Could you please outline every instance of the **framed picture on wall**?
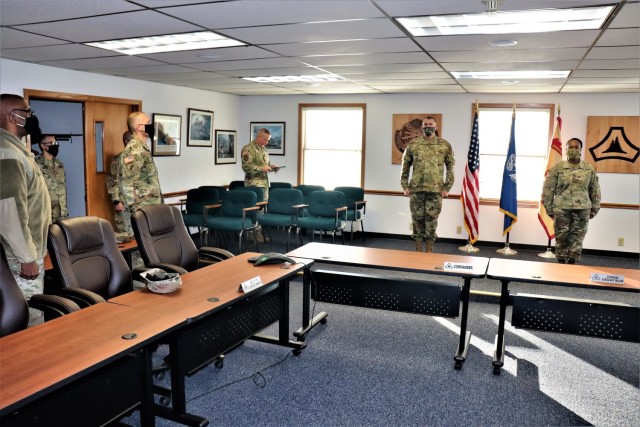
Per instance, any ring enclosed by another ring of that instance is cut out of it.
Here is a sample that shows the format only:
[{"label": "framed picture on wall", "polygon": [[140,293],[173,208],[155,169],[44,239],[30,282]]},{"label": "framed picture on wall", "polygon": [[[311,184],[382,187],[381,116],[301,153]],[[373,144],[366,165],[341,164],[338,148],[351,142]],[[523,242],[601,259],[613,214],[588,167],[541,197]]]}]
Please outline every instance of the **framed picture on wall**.
[{"label": "framed picture on wall", "polygon": [[250,122],[250,129],[251,139],[254,140],[259,129],[264,128],[269,130],[271,134],[271,138],[266,147],[270,155],[285,155],[285,122]]},{"label": "framed picture on wall", "polygon": [[181,126],[182,116],[178,115],[160,114],[153,113],[153,123],[155,131],[152,140],[152,156],[180,156],[181,131]]},{"label": "framed picture on wall", "polygon": [[215,164],[235,164],[237,161],[237,132],[233,130],[215,130]]},{"label": "framed picture on wall", "polygon": [[188,115],[187,140],[187,146],[212,147],[213,143],[214,113],[215,112],[211,111],[194,109],[188,108]]}]

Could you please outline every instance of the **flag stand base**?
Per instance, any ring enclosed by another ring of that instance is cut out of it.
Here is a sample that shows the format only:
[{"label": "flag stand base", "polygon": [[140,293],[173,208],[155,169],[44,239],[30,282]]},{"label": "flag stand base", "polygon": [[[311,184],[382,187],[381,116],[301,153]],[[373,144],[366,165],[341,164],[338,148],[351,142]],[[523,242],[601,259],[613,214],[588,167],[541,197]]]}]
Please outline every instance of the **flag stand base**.
[{"label": "flag stand base", "polygon": [[478,252],[481,250],[478,248],[474,247],[471,243],[467,243],[467,245],[459,247],[459,251],[470,253],[473,253]]},{"label": "flag stand base", "polygon": [[538,256],[544,258],[555,259],[556,257],[554,253],[553,252],[551,247],[546,248],[546,252],[538,254]]},{"label": "flag stand base", "polygon": [[500,249],[499,248],[496,252],[502,255],[511,256],[516,255],[517,253],[517,251],[512,249],[509,247],[509,243],[506,243],[504,248]]}]

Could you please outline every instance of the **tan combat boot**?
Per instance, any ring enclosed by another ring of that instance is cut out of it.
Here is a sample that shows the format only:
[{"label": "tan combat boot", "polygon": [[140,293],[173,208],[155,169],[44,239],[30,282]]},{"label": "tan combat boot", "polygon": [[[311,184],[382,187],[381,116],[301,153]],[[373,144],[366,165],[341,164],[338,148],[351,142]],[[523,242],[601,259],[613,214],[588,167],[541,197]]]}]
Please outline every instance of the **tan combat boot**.
[{"label": "tan combat boot", "polygon": [[426,246],[425,251],[427,253],[432,253],[433,251],[433,247],[434,243],[432,242],[426,242]]},{"label": "tan combat boot", "polygon": [[424,243],[420,241],[416,241],[415,243],[416,245],[416,249],[414,249],[418,252],[422,252],[422,243]]}]

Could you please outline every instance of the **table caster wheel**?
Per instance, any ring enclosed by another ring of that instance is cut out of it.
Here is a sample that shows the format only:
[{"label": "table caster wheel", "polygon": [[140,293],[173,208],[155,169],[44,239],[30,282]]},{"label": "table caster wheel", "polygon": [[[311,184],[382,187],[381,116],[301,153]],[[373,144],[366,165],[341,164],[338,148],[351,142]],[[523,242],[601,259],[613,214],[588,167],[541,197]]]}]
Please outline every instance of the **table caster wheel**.
[{"label": "table caster wheel", "polygon": [[496,375],[500,375],[501,371],[501,367],[497,366],[494,366],[493,369],[493,374]]},{"label": "table caster wheel", "polygon": [[459,370],[461,370],[462,366],[462,361],[460,361],[456,360],[454,363],[454,369]]},{"label": "table caster wheel", "polygon": [[162,396],[161,398],[160,396],[159,402],[162,406],[169,407],[171,403],[171,398],[166,396]]},{"label": "table caster wheel", "polygon": [[327,319],[325,318],[321,319],[320,322],[321,324],[325,324],[327,323]]},{"label": "table caster wheel", "polygon": [[297,348],[293,350],[292,351],[293,355],[298,356],[302,353],[302,350],[298,348]]},{"label": "table caster wheel", "polygon": [[214,363],[215,368],[222,369],[224,365],[224,360],[222,359],[216,359],[216,361]]}]

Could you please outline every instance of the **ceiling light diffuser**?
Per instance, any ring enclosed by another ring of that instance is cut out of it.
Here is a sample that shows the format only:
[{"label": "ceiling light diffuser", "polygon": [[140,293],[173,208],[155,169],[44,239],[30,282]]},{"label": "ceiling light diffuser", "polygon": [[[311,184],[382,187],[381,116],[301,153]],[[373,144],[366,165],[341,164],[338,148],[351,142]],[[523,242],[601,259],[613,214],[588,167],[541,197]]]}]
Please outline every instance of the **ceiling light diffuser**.
[{"label": "ceiling light diffuser", "polygon": [[476,72],[472,71],[456,72],[450,72],[457,79],[492,79],[507,80],[530,79],[542,79],[565,78],[569,75],[570,71],[566,70],[562,71],[538,70],[533,70],[529,71],[488,71]]},{"label": "ceiling light diffuser", "polygon": [[98,42],[85,43],[86,45],[114,51],[124,54],[133,55],[202,49],[208,49],[246,45],[247,44],[209,31],[187,33],[115,40]]},{"label": "ceiling light diffuser", "polygon": [[567,9],[549,9],[452,15],[440,15],[404,18],[397,18],[398,22],[414,36],[462,35],[477,34],[507,34],[530,33],[594,29],[600,28],[613,9],[613,5]]},{"label": "ceiling light diffuser", "polygon": [[347,81],[344,77],[334,74],[318,74],[316,75],[297,75],[275,76],[251,77],[242,77],[242,79],[261,83],[284,83],[303,82],[307,83],[322,82],[326,82]]}]

